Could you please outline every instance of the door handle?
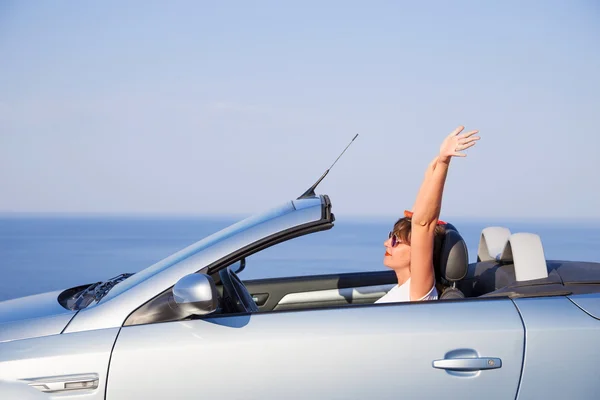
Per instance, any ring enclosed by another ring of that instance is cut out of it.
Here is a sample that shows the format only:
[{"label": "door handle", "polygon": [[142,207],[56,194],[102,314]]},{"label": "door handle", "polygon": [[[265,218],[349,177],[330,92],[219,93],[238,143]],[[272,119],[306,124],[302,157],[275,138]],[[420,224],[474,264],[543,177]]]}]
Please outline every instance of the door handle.
[{"label": "door handle", "polygon": [[457,371],[472,371],[501,368],[502,364],[501,359],[497,358],[485,358],[456,358],[436,360],[432,362],[434,368]]}]

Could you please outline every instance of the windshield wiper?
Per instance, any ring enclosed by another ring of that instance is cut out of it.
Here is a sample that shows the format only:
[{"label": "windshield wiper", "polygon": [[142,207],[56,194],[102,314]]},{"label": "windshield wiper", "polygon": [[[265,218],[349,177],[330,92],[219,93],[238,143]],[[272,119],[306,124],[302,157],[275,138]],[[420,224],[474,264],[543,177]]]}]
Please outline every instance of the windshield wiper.
[{"label": "windshield wiper", "polygon": [[122,281],[133,275],[133,273],[123,273],[104,282],[98,282],[91,285],[81,292],[73,303],[72,310],[79,310],[86,307],[94,301],[98,302],[103,297],[117,284]]}]

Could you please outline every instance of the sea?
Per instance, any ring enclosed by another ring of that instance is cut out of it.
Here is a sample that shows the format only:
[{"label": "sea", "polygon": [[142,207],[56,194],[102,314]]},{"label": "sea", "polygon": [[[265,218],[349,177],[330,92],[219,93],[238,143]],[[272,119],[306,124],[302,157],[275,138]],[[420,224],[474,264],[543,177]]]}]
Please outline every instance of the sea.
[{"label": "sea", "polygon": [[[58,215],[8,215],[0,216],[0,301],[105,280],[124,272],[138,272],[183,248],[238,221],[241,217],[177,217]],[[248,258],[246,268],[240,274],[240,279],[312,275],[334,273],[383,270],[384,241],[395,219],[338,217],[332,230],[311,234],[272,246]],[[467,243],[470,261],[475,261],[481,230],[487,226],[506,226],[513,232],[529,232],[541,235],[546,259],[589,261],[600,262],[600,225],[599,221],[507,220],[461,219],[449,220],[456,226]]]}]

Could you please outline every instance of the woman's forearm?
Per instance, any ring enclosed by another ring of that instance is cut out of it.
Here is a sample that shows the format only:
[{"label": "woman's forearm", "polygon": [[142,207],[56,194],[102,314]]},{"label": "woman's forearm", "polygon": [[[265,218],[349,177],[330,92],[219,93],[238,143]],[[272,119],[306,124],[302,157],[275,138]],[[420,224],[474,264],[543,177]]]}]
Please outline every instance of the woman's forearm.
[{"label": "woman's forearm", "polygon": [[412,208],[410,210],[414,212],[415,207],[418,202],[422,202],[423,197],[426,192],[431,180],[431,178],[436,167],[439,156],[437,156],[429,163],[425,172],[423,180]]}]

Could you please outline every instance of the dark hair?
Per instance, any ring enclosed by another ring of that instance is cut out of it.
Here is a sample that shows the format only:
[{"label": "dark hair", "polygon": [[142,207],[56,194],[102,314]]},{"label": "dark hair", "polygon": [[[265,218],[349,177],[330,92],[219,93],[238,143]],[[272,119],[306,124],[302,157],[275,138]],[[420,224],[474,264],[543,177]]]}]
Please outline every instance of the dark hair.
[{"label": "dark hair", "polygon": [[[436,277],[440,277],[439,264],[439,259],[441,248],[446,231],[443,225],[436,225],[434,236],[433,257],[434,269]],[[412,220],[408,217],[402,217],[394,224],[393,231],[402,242],[410,245]]]},{"label": "dark hair", "polygon": [[[407,217],[402,217],[394,224],[393,231],[398,237],[401,241],[410,245],[411,233],[411,226],[412,222],[411,218]],[[437,225],[435,229],[435,241],[438,241],[442,239],[445,233],[445,228],[441,225]],[[436,247],[434,242],[434,249]]]}]

